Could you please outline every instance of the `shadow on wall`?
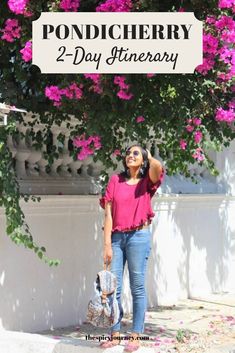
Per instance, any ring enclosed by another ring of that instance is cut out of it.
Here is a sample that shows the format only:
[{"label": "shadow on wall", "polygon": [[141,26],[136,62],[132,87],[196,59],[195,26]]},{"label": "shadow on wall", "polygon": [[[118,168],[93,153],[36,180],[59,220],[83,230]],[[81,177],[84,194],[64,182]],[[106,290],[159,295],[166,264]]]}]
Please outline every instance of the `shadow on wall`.
[{"label": "shadow on wall", "polygon": [[219,293],[231,290],[235,290],[233,282],[235,277],[234,269],[235,253],[235,227],[234,214],[235,202],[231,198],[221,195],[185,195],[185,196],[165,198],[156,198],[154,206],[154,210],[156,214],[152,228],[153,234],[153,243],[148,274],[148,303],[150,307],[159,304],[161,305],[176,304],[178,299],[191,298],[202,295],[207,295],[211,293]]},{"label": "shadow on wall", "polygon": [[50,267],[36,257],[34,253],[21,247],[17,247],[4,233],[4,225],[3,218],[1,214],[0,233],[0,259],[1,264],[0,281],[0,325],[5,329],[30,332],[36,332],[57,327],[81,324],[86,318],[87,305],[93,290],[93,285],[97,272],[103,267],[102,248],[102,219],[98,204],[97,197],[88,196],[87,198],[73,197],[73,204],[69,199],[53,196],[41,201],[39,205],[26,206],[25,211],[26,217],[35,239],[40,245],[45,245],[49,258],[58,258],[63,262],[57,267]]}]

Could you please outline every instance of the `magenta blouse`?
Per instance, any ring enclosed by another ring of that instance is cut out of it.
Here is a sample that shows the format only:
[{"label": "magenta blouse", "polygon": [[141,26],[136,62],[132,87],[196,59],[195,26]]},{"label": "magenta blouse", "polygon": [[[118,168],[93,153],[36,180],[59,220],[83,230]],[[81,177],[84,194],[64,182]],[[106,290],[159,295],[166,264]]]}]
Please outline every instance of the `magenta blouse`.
[{"label": "magenta blouse", "polygon": [[155,214],[153,213],[151,205],[151,199],[162,182],[164,174],[164,170],[163,170],[159,180],[155,184],[151,181],[148,174],[135,185],[131,185],[127,184],[125,177],[120,174],[111,175],[104,196],[100,200],[100,207],[105,208],[105,202],[112,202],[112,213],[113,225],[112,232],[117,231],[130,230],[151,221]]}]

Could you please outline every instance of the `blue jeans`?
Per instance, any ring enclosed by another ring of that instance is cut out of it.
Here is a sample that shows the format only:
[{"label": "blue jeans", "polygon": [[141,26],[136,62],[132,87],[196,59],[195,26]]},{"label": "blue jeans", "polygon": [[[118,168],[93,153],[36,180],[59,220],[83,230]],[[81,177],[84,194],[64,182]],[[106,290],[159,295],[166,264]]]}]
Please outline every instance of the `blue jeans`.
[{"label": "blue jeans", "polygon": [[124,267],[127,260],[128,266],[131,292],[133,301],[133,319],[132,332],[140,333],[144,333],[144,326],[145,312],[147,308],[147,303],[145,287],[145,281],[146,267],[151,248],[151,233],[149,227],[140,230],[136,230],[129,232],[114,232],[112,235],[112,244],[113,256],[111,264],[111,272],[115,274],[117,278],[117,289],[116,296],[118,301],[120,312],[119,320],[115,325],[111,327],[111,333],[114,332],[120,331],[121,321],[123,314],[123,309],[121,303],[121,297],[123,277]]}]

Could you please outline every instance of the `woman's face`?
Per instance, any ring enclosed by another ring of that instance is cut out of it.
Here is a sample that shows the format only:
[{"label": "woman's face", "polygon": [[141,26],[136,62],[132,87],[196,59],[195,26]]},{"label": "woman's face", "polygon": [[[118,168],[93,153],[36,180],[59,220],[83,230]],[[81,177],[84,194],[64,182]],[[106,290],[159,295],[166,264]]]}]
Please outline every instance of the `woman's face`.
[{"label": "woman's face", "polygon": [[134,167],[140,167],[143,163],[143,158],[141,150],[138,146],[134,146],[127,150],[125,159],[127,167],[129,168]]}]

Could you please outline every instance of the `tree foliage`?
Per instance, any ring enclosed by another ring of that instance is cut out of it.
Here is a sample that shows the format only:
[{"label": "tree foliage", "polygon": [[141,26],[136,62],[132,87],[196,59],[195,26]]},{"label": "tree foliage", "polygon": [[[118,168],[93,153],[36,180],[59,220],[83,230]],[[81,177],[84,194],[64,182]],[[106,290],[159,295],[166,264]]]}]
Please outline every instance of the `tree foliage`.
[{"label": "tree foliage", "polygon": [[[133,140],[144,144],[151,142],[153,147],[157,143],[159,153],[164,162],[168,175],[179,174],[190,176],[188,168],[191,163],[198,163],[206,166],[213,175],[218,174],[213,163],[208,156],[208,150],[212,148],[218,151],[224,146],[228,146],[235,135],[233,127],[234,121],[234,86],[232,82],[234,71],[234,50],[232,46],[233,39],[230,32],[234,33],[233,8],[229,0],[211,1],[194,0],[180,1],[141,0],[137,1],[126,0],[131,11],[192,11],[198,19],[203,20],[204,32],[204,63],[195,70],[194,74],[157,74],[97,75],[69,74],[59,75],[53,74],[47,75],[41,74],[39,68],[31,64],[30,50],[31,32],[32,21],[38,18],[43,11],[65,11],[60,7],[62,0],[51,1],[39,0],[25,0],[26,7],[22,13],[9,9],[9,2],[16,6],[17,0],[9,0],[1,4],[0,26],[2,33],[0,40],[0,77],[1,81],[0,100],[8,104],[23,108],[36,114],[31,125],[31,135],[36,148],[40,148],[48,139],[48,133],[53,124],[60,125],[62,121],[67,121],[71,141],[78,139],[71,149],[71,153],[76,159],[83,148],[83,159],[89,149],[84,150],[85,142],[93,136],[99,137],[101,146],[97,147],[93,144],[94,159],[102,161],[105,168],[116,168],[116,161],[120,160],[123,148],[128,141]],[[35,250],[41,258],[45,249],[35,246],[18,201],[26,196],[20,194],[11,156],[6,144],[7,136],[16,133],[14,122],[22,122],[22,115],[12,113],[10,126],[0,128],[0,205],[5,207],[7,222],[7,234],[15,241]],[[113,1],[77,0],[78,11],[95,11],[98,6]],[[33,126],[39,121],[46,125],[43,135],[34,135]],[[47,157],[50,165],[57,156],[58,149],[54,146]],[[74,127],[70,122],[70,113],[78,120]],[[10,38],[6,28],[15,25],[15,38],[11,28]],[[121,5],[125,4],[125,0],[118,0]],[[132,97],[124,97],[130,93]],[[114,154],[115,158],[109,158]]]}]

